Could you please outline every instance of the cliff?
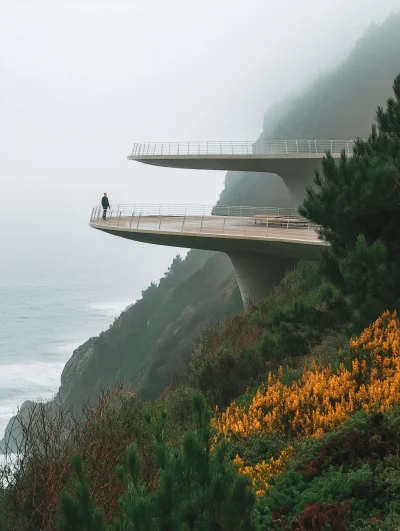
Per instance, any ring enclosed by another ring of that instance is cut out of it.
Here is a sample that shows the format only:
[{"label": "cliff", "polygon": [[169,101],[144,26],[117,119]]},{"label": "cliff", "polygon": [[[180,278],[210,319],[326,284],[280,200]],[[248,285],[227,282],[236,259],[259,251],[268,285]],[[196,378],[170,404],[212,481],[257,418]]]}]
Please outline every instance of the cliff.
[{"label": "cliff", "polygon": [[[201,251],[190,251],[184,260],[176,259],[159,283],[150,285],[142,294],[142,298],[119,316],[108,330],[77,348],[63,370],[58,397],[64,402],[76,406],[85,401],[93,402],[100,388],[123,377],[130,390],[139,391],[146,397],[153,397],[162,391],[181,365],[191,341],[207,323],[222,321],[227,315],[237,313],[242,307],[234,273],[226,255]],[[260,137],[269,138],[347,138],[367,135],[377,104],[383,103],[390,92],[393,79],[400,70],[400,15],[392,15],[382,26],[372,26],[356,44],[351,54],[335,71],[321,75],[303,95],[292,96],[281,104],[271,107],[264,116],[264,129]],[[290,204],[286,189],[279,177],[270,174],[236,173],[229,172],[219,200],[220,204],[286,206]],[[295,86],[287,92],[295,92]]]}]

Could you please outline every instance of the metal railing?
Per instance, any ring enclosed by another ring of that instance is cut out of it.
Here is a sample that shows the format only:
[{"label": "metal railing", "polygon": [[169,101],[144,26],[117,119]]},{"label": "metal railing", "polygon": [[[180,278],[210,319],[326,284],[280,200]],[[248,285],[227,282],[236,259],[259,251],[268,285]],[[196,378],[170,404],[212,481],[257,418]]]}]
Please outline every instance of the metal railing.
[{"label": "metal railing", "polygon": [[135,143],[132,152],[131,157],[161,156],[185,156],[214,155],[218,156],[229,155],[277,155],[324,154],[328,151],[335,154],[341,153],[344,150],[347,154],[351,154],[354,146],[355,140],[287,140],[265,141],[211,141],[189,142],[165,142],[143,143]]},{"label": "metal railing", "polygon": [[[130,211],[136,215],[147,216],[200,216],[225,216],[248,217],[259,215],[277,215],[293,217],[299,217],[298,209],[293,208],[271,207],[237,206],[233,205],[210,205],[188,204],[149,204],[140,203],[136,204],[119,204],[112,209],[115,211]],[[100,206],[93,208],[101,208]]]},{"label": "metal railing", "polygon": [[280,236],[285,239],[318,241],[318,226],[306,219],[301,217],[295,209],[282,208],[241,206],[201,205],[133,204],[135,205],[121,205],[108,209],[105,218],[102,206],[93,207],[90,219],[91,226],[102,228],[116,228],[147,232],[187,233],[194,234],[221,236],[243,236],[247,238],[266,239],[275,236]]}]

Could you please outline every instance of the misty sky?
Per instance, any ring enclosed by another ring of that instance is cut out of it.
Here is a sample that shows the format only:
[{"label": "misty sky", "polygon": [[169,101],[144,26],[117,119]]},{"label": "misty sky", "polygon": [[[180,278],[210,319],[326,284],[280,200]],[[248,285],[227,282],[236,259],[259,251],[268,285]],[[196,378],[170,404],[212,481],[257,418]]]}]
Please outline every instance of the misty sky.
[{"label": "misty sky", "polygon": [[[337,0],[330,2],[319,0],[169,0],[115,1],[85,0],[0,0],[0,177],[2,185],[3,214],[12,219],[16,209],[39,203],[40,213],[32,223],[56,218],[57,205],[63,205],[62,213],[75,211],[80,223],[88,217],[91,208],[107,190],[113,204],[138,202],[215,203],[222,188],[224,174],[147,167],[126,159],[135,141],[216,140],[253,140],[261,133],[263,113],[269,105],[300,90],[319,74],[341,61],[372,21],[380,22],[400,6],[400,0]],[[149,268],[143,278],[164,270],[174,250],[143,250],[143,257],[160,252],[161,262]],[[108,238],[106,243],[116,251],[133,243]],[[64,222],[63,235],[67,242],[75,233]],[[92,232],[97,245],[107,236]]]}]

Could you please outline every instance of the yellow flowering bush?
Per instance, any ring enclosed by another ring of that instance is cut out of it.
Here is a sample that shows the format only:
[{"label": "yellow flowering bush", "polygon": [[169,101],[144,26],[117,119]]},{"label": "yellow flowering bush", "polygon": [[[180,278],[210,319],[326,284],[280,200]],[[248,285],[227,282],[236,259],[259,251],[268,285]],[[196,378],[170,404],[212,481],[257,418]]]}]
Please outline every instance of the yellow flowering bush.
[{"label": "yellow flowering bush", "polygon": [[287,449],[283,450],[277,459],[272,458],[267,461],[264,460],[258,463],[254,466],[246,466],[243,459],[237,454],[234,460],[234,463],[237,467],[239,473],[250,476],[252,485],[256,490],[256,494],[260,495],[264,494],[265,490],[270,487],[269,483],[269,479],[274,476],[283,471],[289,458],[294,455],[294,449],[290,445]]},{"label": "yellow flowering bush", "polygon": [[[319,437],[328,431],[337,427],[359,409],[385,411],[400,400],[400,322],[396,313],[385,312],[357,338],[350,341],[349,355],[345,357],[340,351],[341,363],[335,372],[332,367],[322,367],[315,363],[309,369],[304,371],[300,379],[289,385],[282,384],[282,367],[276,376],[270,373],[267,382],[258,389],[249,406],[240,408],[234,401],[223,412],[217,412],[212,422],[218,435],[228,440],[243,441],[257,433],[289,434],[291,439],[297,439],[305,437]],[[286,449],[278,459],[260,463],[251,470],[237,456],[236,463],[240,471],[251,476],[254,486],[263,484],[265,489],[268,484],[268,478],[282,470],[285,462]]]}]

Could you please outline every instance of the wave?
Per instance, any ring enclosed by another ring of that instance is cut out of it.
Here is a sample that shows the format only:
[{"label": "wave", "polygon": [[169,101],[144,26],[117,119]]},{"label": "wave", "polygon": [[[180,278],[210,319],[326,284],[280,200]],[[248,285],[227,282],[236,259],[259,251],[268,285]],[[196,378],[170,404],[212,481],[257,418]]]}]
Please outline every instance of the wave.
[{"label": "wave", "polygon": [[18,407],[27,399],[35,401],[45,401],[52,398],[57,391],[60,384],[60,376],[65,363],[62,361],[57,362],[38,362],[1,364],[1,371],[0,402],[0,439],[3,435],[4,429],[11,416],[17,413]]},{"label": "wave", "polygon": [[[128,307],[132,304],[132,300],[122,300],[110,302],[93,302],[86,305],[86,324],[86,328],[80,329],[81,340],[76,337],[65,338],[64,340],[56,339],[53,328],[52,334],[47,330],[41,337],[35,336],[33,341],[22,346],[18,345],[25,354],[17,357],[15,348],[9,348],[7,337],[3,338],[1,344],[2,358],[0,362],[0,439],[2,438],[6,424],[17,411],[18,407],[26,400],[38,401],[47,400],[53,397],[59,388],[61,374],[66,362],[72,355],[75,349],[93,335],[97,328],[101,329],[106,323],[117,317]],[[91,314],[91,317],[87,316],[87,312]]]},{"label": "wave", "polygon": [[60,344],[56,344],[60,342],[56,343],[55,349],[57,353],[64,354],[68,354],[72,357],[73,352],[83,343],[86,341],[87,337],[86,337],[81,341],[77,341],[67,342]]},{"label": "wave", "polygon": [[113,302],[107,302],[91,303],[88,305],[91,310],[92,311],[103,316],[114,318],[119,316],[121,312],[122,312],[132,305],[132,301],[115,301]]}]

